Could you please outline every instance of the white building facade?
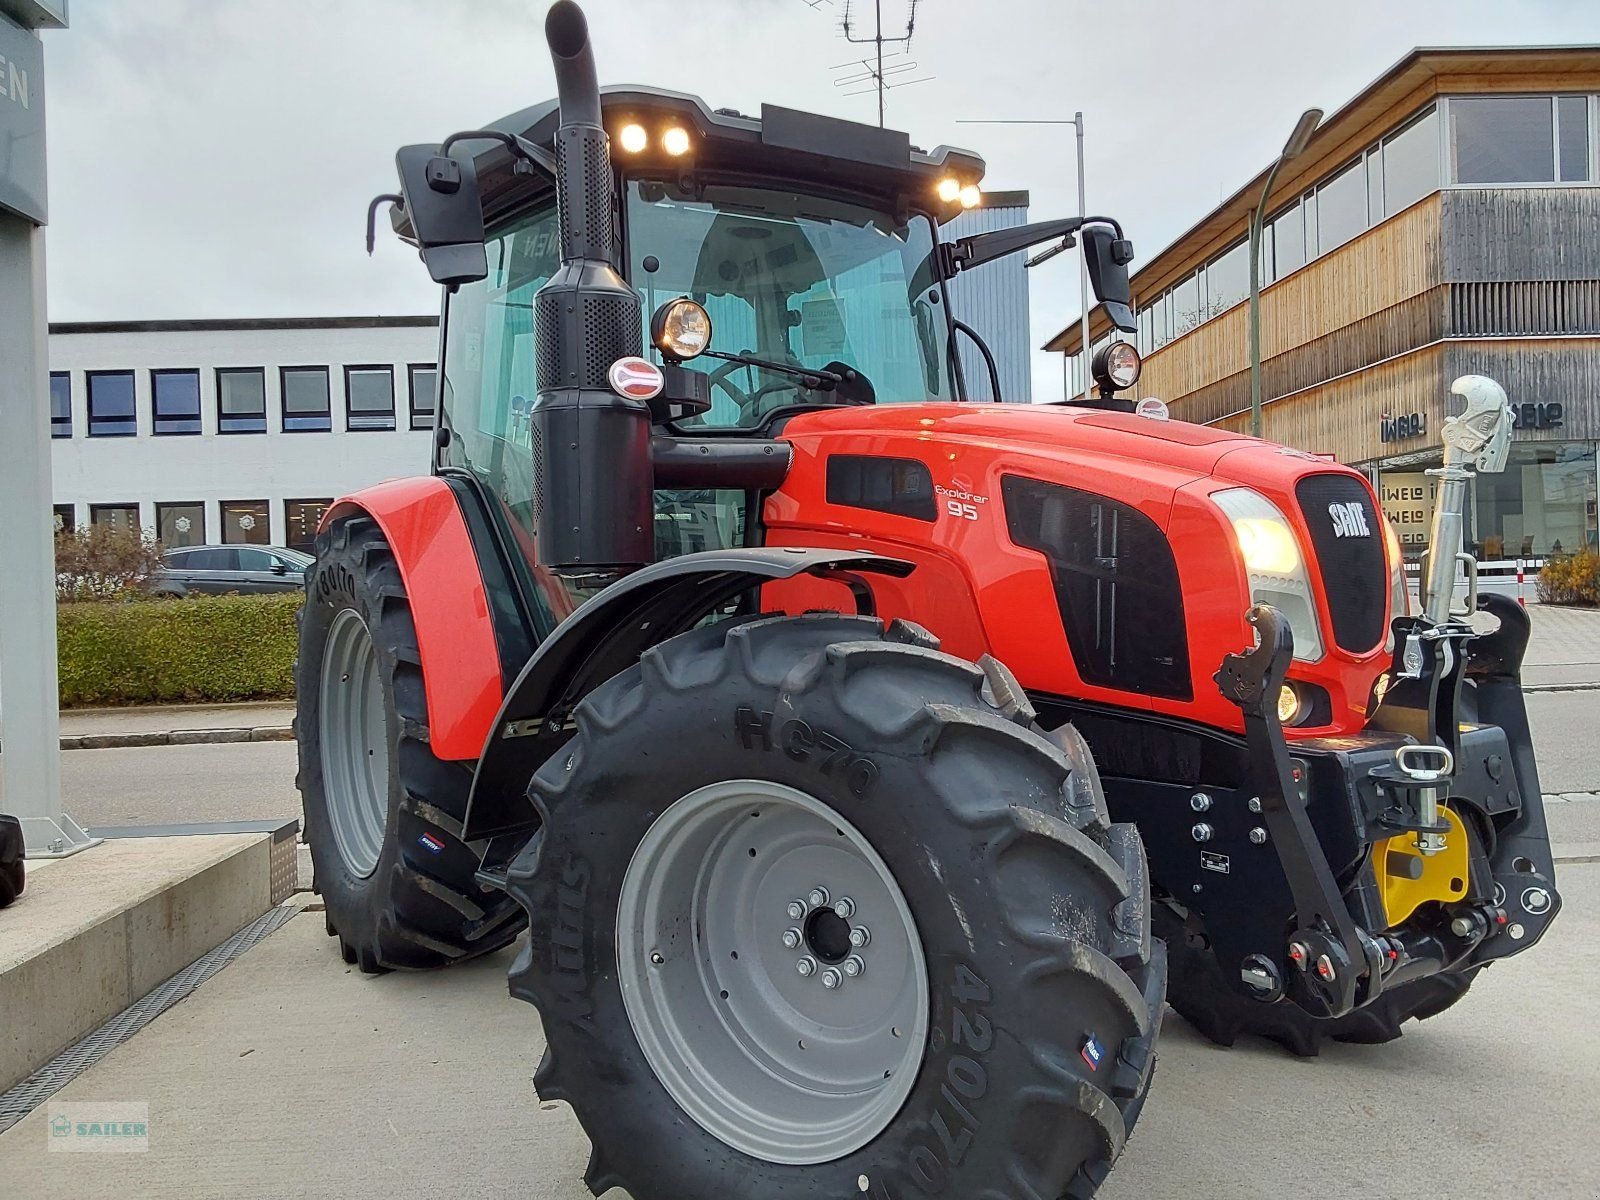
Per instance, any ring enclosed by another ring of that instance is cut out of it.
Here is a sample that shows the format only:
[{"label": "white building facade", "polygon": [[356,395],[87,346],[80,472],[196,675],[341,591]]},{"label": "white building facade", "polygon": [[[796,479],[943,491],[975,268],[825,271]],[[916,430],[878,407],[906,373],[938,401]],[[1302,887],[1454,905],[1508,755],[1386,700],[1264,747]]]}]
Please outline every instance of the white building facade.
[{"label": "white building facade", "polygon": [[310,548],[317,521],[333,498],[387,479],[428,472],[437,392],[436,316],[55,323],[50,330],[53,497],[57,527],[98,523],[141,527],[167,547],[229,542]]}]

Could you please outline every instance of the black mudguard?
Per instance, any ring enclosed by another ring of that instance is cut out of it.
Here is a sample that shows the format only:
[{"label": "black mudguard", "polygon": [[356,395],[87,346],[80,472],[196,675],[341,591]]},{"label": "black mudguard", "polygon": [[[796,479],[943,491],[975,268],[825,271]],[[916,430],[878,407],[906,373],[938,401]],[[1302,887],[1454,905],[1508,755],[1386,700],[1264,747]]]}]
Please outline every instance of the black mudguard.
[{"label": "black mudguard", "polygon": [[508,690],[476,769],[464,824],[464,837],[470,840],[501,838],[522,840],[538,827],[538,817],[525,792],[535,770],[573,735],[573,710],[589,692],[638,661],[649,648],[690,629],[724,604],[763,584],[808,573],[841,581],[854,593],[859,613],[873,613],[872,593],[863,573],[905,577],[913,568],[909,562],[875,555],[849,555],[836,550],[767,547],[726,549],[686,555],[648,566],[618,581],[589,600],[542,643]]}]

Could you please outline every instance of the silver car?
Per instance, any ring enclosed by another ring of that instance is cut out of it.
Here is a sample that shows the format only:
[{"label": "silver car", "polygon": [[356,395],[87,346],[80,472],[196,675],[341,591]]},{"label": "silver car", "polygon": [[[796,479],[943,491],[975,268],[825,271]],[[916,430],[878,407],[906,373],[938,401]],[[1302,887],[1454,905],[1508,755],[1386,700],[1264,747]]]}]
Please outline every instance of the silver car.
[{"label": "silver car", "polygon": [[152,582],[150,591],[159,596],[182,596],[195,594],[258,593],[293,591],[303,589],[305,569],[315,561],[311,555],[289,548],[249,545],[206,545],[173,549],[162,554],[163,569]]}]

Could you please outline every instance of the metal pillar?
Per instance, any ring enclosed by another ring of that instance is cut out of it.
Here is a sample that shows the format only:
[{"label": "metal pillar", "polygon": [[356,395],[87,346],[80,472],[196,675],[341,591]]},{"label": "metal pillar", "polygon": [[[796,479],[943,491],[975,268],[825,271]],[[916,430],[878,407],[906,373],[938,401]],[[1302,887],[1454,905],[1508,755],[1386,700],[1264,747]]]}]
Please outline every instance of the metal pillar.
[{"label": "metal pillar", "polygon": [[34,30],[66,25],[65,4],[58,0],[0,0],[0,47],[8,61],[0,134],[8,152],[0,158],[0,565],[0,740],[0,810],[20,818],[29,857],[61,857],[95,843],[61,807],[53,533],[52,525],[45,256],[43,61]]}]

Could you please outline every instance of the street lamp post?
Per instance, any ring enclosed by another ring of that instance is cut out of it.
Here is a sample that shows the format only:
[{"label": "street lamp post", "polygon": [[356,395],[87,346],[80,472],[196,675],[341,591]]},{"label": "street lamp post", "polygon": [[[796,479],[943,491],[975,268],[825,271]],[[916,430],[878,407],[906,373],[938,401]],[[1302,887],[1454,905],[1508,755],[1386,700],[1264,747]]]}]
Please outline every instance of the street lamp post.
[{"label": "street lamp post", "polygon": [[[1058,126],[1071,125],[1075,127],[1078,206],[1080,219],[1087,216],[1084,156],[1084,119],[1082,111],[1077,111],[1072,119],[1012,119],[1008,120],[958,119],[957,124],[1012,125],[1049,125]],[[1080,356],[1085,365],[1084,378],[1084,396],[1088,397],[1089,379],[1088,368],[1089,336],[1089,284],[1086,259],[1080,253],[1080,300],[1082,345]]]},{"label": "street lamp post", "polygon": [[1264,230],[1264,222],[1273,186],[1283,164],[1302,152],[1323,116],[1322,109],[1312,108],[1302,113],[1282,151],[1268,173],[1249,227],[1249,259],[1250,281],[1249,308],[1249,359],[1251,394],[1251,434],[1259,439],[1263,435],[1261,380],[1260,311],[1260,246]]}]

